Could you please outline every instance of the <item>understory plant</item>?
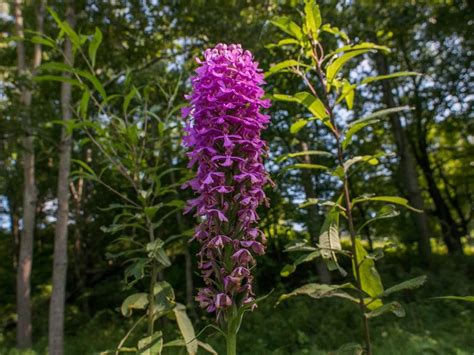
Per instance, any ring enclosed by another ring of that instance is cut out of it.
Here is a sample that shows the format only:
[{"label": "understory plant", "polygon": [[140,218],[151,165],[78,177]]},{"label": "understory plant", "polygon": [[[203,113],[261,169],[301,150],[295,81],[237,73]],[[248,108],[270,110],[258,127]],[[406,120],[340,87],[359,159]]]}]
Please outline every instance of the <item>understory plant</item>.
[{"label": "understory plant", "polygon": [[[107,189],[120,200],[104,209],[116,213],[111,225],[103,227],[103,231],[118,236],[108,249],[111,262],[117,261],[126,264],[124,285],[127,290],[145,288],[128,296],[121,306],[121,313],[126,317],[131,317],[134,312],[143,312],[114,350],[105,353],[138,352],[142,354],[160,354],[165,347],[185,347],[188,354],[196,354],[199,346],[212,353],[216,353],[209,345],[197,340],[193,326],[186,313],[186,307],[176,301],[172,286],[163,279],[163,270],[172,265],[171,250],[179,250],[179,243],[190,234],[182,231],[172,236],[165,226],[170,218],[182,213],[184,202],[178,198],[177,189],[183,182],[175,177],[183,169],[173,166],[171,157],[163,153],[180,149],[179,142],[181,133],[172,121],[179,111],[176,100],[180,83],[179,77],[171,90],[166,90],[158,79],[140,87],[134,86],[131,72],[123,72],[104,83],[98,75],[101,71],[96,68],[96,55],[102,40],[102,34],[98,28],[93,35],[84,35],[77,33],[53,11],[49,9],[60,30],[58,37],[54,39],[43,34],[33,37],[33,42],[43,44],[62,52],[61,44],[66,36],[70,39],[79,62],[84,64],[85,70],[72,63],[47,62],[40,67],[41,74],[35,80],[67,82],[72,84],[80,98],[74,106],[75,117],[65,124],[70,135],[74,134],[82,137],[76,147],[83,149],[93,146],[100,152],[98,157],[89,156],[85,161],[75,160],[76,170],[71,174],[76,179],[86,179]],[[159,318],[173,319],[177,324],[181,337],[165,341],[163,332],[155,326]],[[127,340],[145,327],[146,331],[136,345],[128,345]],[[109,93],[107,89],[109,84],[119,82],[120,93]],[[111,177],[108,171],[118,172]],[[114,186],[125,186],[120,191]],[[158,97],[163,103],[155,103]],[[60,75],[68,72],[68,76]]]},{"label": "understory plant", "polygon": [[[368,253],[360,235],[361,229],[376,220],[398,216],[395,204],[413,210],[405,198],[394,196],[376,196],[369,193],[359,196],[352,196],[351,183],[353,172],[365,165],[376,166],[387,153],[375,152],[369,155],[354,156],[351,149],[355,137],[383,117],[392,113],[409,109],[408,107],[393,107],[380,110],[344,125],[338,114],[344,110],[352,111],[355,94],[360,87],[382,80],[418,74],[411,72],[399,72],[382,76],[368,77],[354,83],[349,76],[344,77],[342,68],[353,59],[375,51],[388,52],[389,48],[366,42],[353,44],[345,33],[336,27],[322,23],[319,7],[314,1],[305,1],[302,26],[285,17],[276,18],[271,22],[288,36],[269,47],[282,48],[284,53],[291,53],[292,57],[276,64],[270,68],[266,75],[281,73],[291,73],[301,78],[306,90],[293,94],[274,94],[273,99],[303,105],[309,113],[291,125],[290,132],[295,134],[304,129],[311,129],[312,121],[320,121],[332,139],[333,151],[314,151],[308,150],[288,154],[279,161],[304,157],[316,157],[328,159],[334,163],[330,166],[320,163],[306,162],[293,164],[285,169],[308,169],[331,175],[335,188],[333,201],[314,199],[305,202],[303,206],[318,204],[328,209],[320,231],[317,245],[310,245],[305,241],[296,241],[287,247],[287,252],[298,252],[302,255],[292,264],[284,266],[282,276],[289,276],[299,264],[319,258],[323,259],[330,270],[338,270],[345,278],[349,274],[341,266],[337,258],[349,258],[352,266],[351,280],[342,284],[326,284],[310,283],[280,297],[280,301],[299,295],[306,295],[316,299],[331,297],[341,298],[357,305],[361,319],[365,346],[363,350],[366,354],[372,354],[369,320],[389,312],[401,317],[405,314],[402,305],[395,301],[384,301],[389,296],[400,291],[417,287],[426,282],[423,275],[385,289],[374,262],[383,256],[383,248]],[[385,203],[371,219],[360,223],[354,219],[353,212],[355,205],[368,203]],[[333,36],[340,46],[330,51],[326,50],[322,42],[326,36]],[[340,239],[341,229],[345,227],[349,235],[349,249],[343,249]],[[360,345],[355,346],[361,350]]]},{"label": "understory plant", "polygon": [[220,331],[225,335],[228,355],[236,355],[236,339],[244,313],[256,307],[255,295],[252,289],[252,270],[255,265],[255,257],[265,253],[265,235],[257,228],[258,216],[256,210],[259,205],[268,203],[263,188],[270,181],[265,170],[262,157],[266,150],[266,145],[259,135],[269,121],[269,116],[260,112],[262,108],[269,108],[270,101],[262,99],[264,92],[260,86],[263,82],[263,74],[250,52],[235,44],[218,44],[215,48],[207,49],[192,81],[193,93],[187,97],[191,104],[183,110],[183,116],[190,117],[187,121],[185,143],[189,149],[189,168],[197,166],[196,176],[184,185],[197,193],[196,198],[188,201],[187,212],[194,210],[200,222],[195,231],[194,238],[202,245],[198,255],[199,267],[206,286],[199,290],[196,299],[206,311],[215,314]]}]

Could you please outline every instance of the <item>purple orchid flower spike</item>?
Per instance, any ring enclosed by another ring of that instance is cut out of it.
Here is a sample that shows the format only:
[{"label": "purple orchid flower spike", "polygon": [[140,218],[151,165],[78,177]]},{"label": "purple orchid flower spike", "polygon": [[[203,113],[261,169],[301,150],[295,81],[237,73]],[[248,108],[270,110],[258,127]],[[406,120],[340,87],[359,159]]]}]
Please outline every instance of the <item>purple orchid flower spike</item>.
[{"label": "purple orchid flower spike", "polygon": [[195,210],[201,221],[193,238],[200,242],[202,247],[199,253],[201,273],[207,286],[200,290],[196,298],[208,312],[216,312],[217,318],[227,321],[232,310],[244,307],[254,308],[251,268],[255,263],[255,257],[264,253],[265,235],[255,226],[259,218],[256,212],[257,206],[268,203],[263,189],[266,184],[271,182],[265,170],[262,158],[268,148],[260,136],[261,132],[269,122],[270,117],[260,112],[270,106],[270,101],[261,98],[265,93],[260,86],[264,83],[262,71],[250,52],[245,50],[238,44],[218,44],[215,48],[206,50],[203,61],[196,59],[200,65],[196,71],[197,75],[192,78],[193,93],[186,97],[191,105],[183,110],[183,116],[187,118],[185,144],[190,150],[188,154],[190,161],[189,167],[197,166],[196,177],[184,185],[194,190],[198,197],[189,201],[187,211]]}]

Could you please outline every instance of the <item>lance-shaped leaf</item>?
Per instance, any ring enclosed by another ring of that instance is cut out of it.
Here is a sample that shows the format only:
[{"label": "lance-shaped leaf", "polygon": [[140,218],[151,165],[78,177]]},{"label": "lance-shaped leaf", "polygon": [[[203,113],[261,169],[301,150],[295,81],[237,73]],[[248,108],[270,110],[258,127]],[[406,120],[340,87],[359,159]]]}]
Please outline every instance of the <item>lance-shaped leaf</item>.
[{"label": "lance-shaped leaf", "polygon": [[[380,276],[377,270],[376,271],[374,260],[368,257],[368,254],[359,238],[355,238],[355,257],[352,261],[354,277],[357,277],[357,267],[360,278],[360,285],[362,290],[368,295],[374,298],[383,293],[384,290]],[[373,309],[376,304],[372,303],[368,305],[369,309]]]},{"label": "lance-shaped leaf", "polygon": [[394,113],[408,110],[412,109],[408,106],[393,107],[395,108],[384,109],[374,112],[369,115],[355,121],[351,122],[348,126],[346,131],[344,134],[344,138],[342,144],[344,150],[351,142],[353,136],[362,129],[369,125],[379,122],[378,118],[384,116]]},{"label": "lance-shaped leaf", "polygon": [[376,76],[368,77],[362,80],[358,85],[359,86],[373,82],[383,80],[395,78],[400,77],[413,76],[417,76],[422,75],[422,74],[415,72],[407,71],[403,71],[401,72],[397,72],[385,75]]},{"label": "lance-shaped leaf", "polygon": [[186,312],[186,308],[184,305],[177,303],[173,310],[181,333],[185,341],[187,351],[189,355],[196,355],[198,348],[198,343],[193,326]]},{"label": "lance-shaped leaf", "polygon": [[394,207],[396,206],[389,204],[388,205],[384,205],[378,212],[377,211],[374,217],[370,219],[365,222],[358,228],[358,232],[359,232],[364,228],[370,224],[378,220],[383,219],[392,218],[397,216],[401,213]]},{"label": "lance-shaped leaf", "polygon": [[280,40],[277,44],[268,44],[264,46],[269,49],[286,45],[290,45],[299,44],[299,41],[295,39],[291,38],[286,38],[288,39],[284,39]]},{"label": "lance-shaped leaf", "polygon": [[339,269],[337,262],[336,251],[341,250],[341,245],[339,235],[339,211],[334,205],[329,211],[325,219],[319,235],[319,246],[321,250],[321,254],[322,258],[326,260],[329,270],[334,270]]},{"label": "lance-shaped leaf", "polygon": [[157,331],[153,335],[143,338],[138,342],[138,346],[139,354],[144,355],[160,355],[162,351],[163,347],[163,335],[161,331]]},{"label": "lance-shaped leaf", "polygon": [[322,21],[320,12],[319,7],[315,1],[306,0],[304,8],[305,16],[306,28],[314,40],[317,40],[320,26]]},{"label": "lance-shaped leaf", "polygon": [[298,119],[297,121],[290,126],[290,133],[292,134],[296,134],[309,123],[309,120],[307,119]]},{"label": "lance-shaped leaf", "polygon": [[337,54],[342,53],[349,53],[354,51],[363,50],[379,50],[385,52],[390,52],[389,48],[385,46],[379,45],[369,42],[363,42],[358,44],[352,45],[347,45],[339,48],[328,54],[327,57],[330,57]]},{"label": "lance-shaped leaf", "polygon": [[305,151],[290,153],[278,157],[277,162],[282,162],[290,158],[293,158],[303,156],[309,156],[316,155],[329,157],[333,155],[330,152],[317,150],[307,150],[309,151]]},{"label": "lance-shaped leaf", "polygon": [[315,299],[326,298],[331,297],[335,297],[347,299],[353,302],[358,303],[358,299],[354,297],[348,293],[343,290],[346,289],[355,289],[352,284],[348,283],[341,285],[332,285],[311,283],[303,286],[295,290],[290,293],[281,295],[279,299],[278,303],[289,298],[300,295],[305,295]]},{"label": "lance-shaped leaf", "polygon": [[286,245],[284,251],[287,252],[307,251],[314,251],[318,250],[316,248],[309,245],[307,240],[298,239],[291,242]]},{"label": "lance-shaped leaf", "polygon": [[322,170],[328,170],[328,167],[318,164],[316,164],[298,163],[286,167],[282,170],[285,171],[299,169]]},{"label": "lance-shaped leaf", "polygon": [[295,39],[301,40],[303,36],[303,34],[301,28],[287,17],[277,17],[271,21],[272,24],[279,28],[283,31],[291,36],[297,38]]},{"label": "lance-shaped leaf", "polygon": [[400,283],[389,288],[384,291],[379,297],[385,297],[391,294],[402,291],[403,290],[414,289],[420,287],[426,282],[427,278],[425,275],[423,275]]},{"label": "lance-shaped leaf", "polygon": [[295,271],[297,266],[303,263],[312,261],[313,260],[320,256],[320,251],[317,251],[317,250],[310,253],[302,255],[302,256],[295,260],[293,264],[289,264],[285,265],[283,269],[281,270],[280,275],[284,277],[288,277],[289,275]]},{"label": "lance-shaped leaf", "polygon": [[338,28],[338,27],[331,26],[330,24],[324,24],[321,28],[322,31],[332,34],[339,37],[346,42],[349,42],[350,40],[346,33]]},{"label": "lance-shaped leaf", "polygon": [[322,101],[315,97],[311,94],[307,92],[298,92],[297,94],[293,95],[275,94],[274,97],[277,100],[284,101],[295,102],[299,103],[303,105],[318,119],[323,119],[328,117],[325,106]]},{"label": "lance-shaped leaf", "polygon": [[442,296],[438,297],[434,297],[430,299],[441,300],[454,300],[468,302],[474,302],[474,296]]},{"label": "lance-shaped leaf", "polygon": [[79,36],[71,27],[67,21],[61,21],[61,20],[57,14],[51,7],[47,7],[48,11],[51,15],[56,23],[63,33],[64,33],[68,36],[75,48],[79,48],[81,45],[81,41]]},{"label": "lance-shaped leaf", "polygon": [[44,45],[53,48],[55,48],[55,41],[52,39],[48,37],[44,36],[34,36],[31,38],[31,42],[37,44]]},{"label": "lance-shaped leaf", "polygon": [[364,314],[367,319],[374,318],[389,312],[393,313],[397,316],[400,317],[404,317],[406,313],[403,307],[400,303],[396,302],[390,302],[375,309],[370,312]]},{"label": "lance-shaped leaf", "polygon": [[286,60],[284,61],[279,63],[273,66],[265,73],[265,77],[267,77],[273,74],[283,71],[287,71],[286,69],[294,67],[296,68],[299,67],[309,67],[309,66],[303,63],[299,62],[295,60]]},{"label": "lance-shaped leaf", "polygon": [[359,55],[361,55],[368,52],[370,50],[366,49],[360,49],[362,50],[357,50],[351,51],[342,55],[333,62],[329,64],[326,70],[326,75],[328,84],[330,85],[335,78],[337,74],[348,61],[353,58]]},{"label": "lance-shaped leaf", "polygon": [[88,50],[89,59],[91,60],[92,66],[93,67],[95,66],[96,58],[96,54],[99,47],[102,41],[103,35],[102,37],[102,32],[96,26],[95,31],[95,32],[93,36],[89,45]]},{"label": "lance-shaped leaf", "polygon": [[420,213],[424,211],[420,210],[419,210],[413,207],[408,204],[408,200],[404,198],[396,196],[362,196],[360,197],[354,198],[352,201],[352,205],[354,205],[361,202],[370,201],[377,201],[393,203],[393,204],[400,205],[411,210],[415,212],[419,212]]}]

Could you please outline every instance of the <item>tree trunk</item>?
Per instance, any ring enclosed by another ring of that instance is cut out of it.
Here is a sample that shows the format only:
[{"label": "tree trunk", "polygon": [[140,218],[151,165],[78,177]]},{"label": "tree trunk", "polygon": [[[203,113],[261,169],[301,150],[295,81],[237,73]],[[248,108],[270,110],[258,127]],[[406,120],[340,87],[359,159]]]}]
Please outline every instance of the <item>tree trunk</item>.
[{"label": "tree trunk", "polygon": [[[77,282],[76,290],[78,294],[83,295],[86,288],[86,282],[85,278],[87,265],[83,248],[83,240],[81,231],[81,227],[84,223],[82,215],[82,205],[84,185],[84,180],[82,177],[77,181],[77,188],[72,181],[70,184],[70,188],[74,203],[74,249],[74,269]],[[83,312],[88,315],[90,312],[88,298],[86,297],[82,297],[81,302]]]},{"label": "tree trunk", "polygon": [[[405,189],[404,194],[408,199],[411,205],[420,210],[424,211],[424,202],[419,184],[416,168],[416,163],[407,138],[406,133],[397,114],[392,114],[390,118],[392,130],[397,148],[397,153],[400,159],[399,173],[402,175],[403,183]],[[414,214],[415,224],[418,231],[418,252],[420,257],[423,262],[428,263],[431,256],[430,231],[429,224],[426,212]],[[383,99],[388,108],[396,106],[391,89],[390,80],[381,80],[383,91]],[[382,55],[377,55],[376,60],[378,75],[385,75],[389,73],[387,59]]]},{"label": "tree trunk", "polygon": [[[31,128],[30,108],[32,99],[32,92],[27,88],[22,86],[20,101],[22,106],[20,109],[22,121],[22,125],[25,131],[22,138],[23,154],[24,183],[23,190],[23,225],[21,236],[17,274],[17,348],[30,348],[32,344],[31,301],[31,276],[33,253],[33,246],[35,223],[35,215],[37,199],[37,191],[35,177],[35,162],[34,137]],[[16,33],[19,38],[17,45],[17,53],[18,69],[21,74],[25,75],[28,70],[26,63],[24,40],[24,28],[22,8],[23,4],[23,0],[15,0],[15,19]],[[41,1],[37,10],[37,28],[38,32],[43,32],[43,24],[44,2]],[[40,65],[41,59],[41,46],[36,44],[34,49],[33,72]]]},{"label": "tree trunk", "polygon": [[[69,180],[72,138],[64,126],[61,133],[57,195],[58,203],[57,218],[55,230],[54,256],[53,259],[53,274],[52,281],[53,287],[50,304],[49,319],[49,351],[50,355],[62,355],[64,352],[64,324],[65,302],[66,282],[68,258],[67,251],[68,242],[69,192]],[[61,84],[61,102],[62,120],[69,121],[72,117],[72,88],[70,84],[65,82]],[[64,44],[64,62],[69,65],[73,66],[73,60],[72,43],[67,37]],[[68,0],[66,12],[66,20],[73,29],[74,26],[75,16],[72,2]],[[63,76],[70,77],[70,73],[64,73]]]},{"label": "tree trunk", "polygon": [[[316,205],[308,206],[307,228],[311,238],[314,243],[318,243],[319,230],[317,220],[318,213]],[[302,183],[305,193],[307,199],[316,198],[316,193],[313,184],[312,174],[311,174],[310,170],[302,169],[301,173],[302,177]],[[326,284],[331,284],[331,275],[324,261],[319,257],[316,264],[316,269],[321,283]],[[309,155],[304,155],[303,157],[304,163],[309,164],[311,163],[311,159]],[[308,151],[308,144],[305,142],[301,142],[302,151]]]}]

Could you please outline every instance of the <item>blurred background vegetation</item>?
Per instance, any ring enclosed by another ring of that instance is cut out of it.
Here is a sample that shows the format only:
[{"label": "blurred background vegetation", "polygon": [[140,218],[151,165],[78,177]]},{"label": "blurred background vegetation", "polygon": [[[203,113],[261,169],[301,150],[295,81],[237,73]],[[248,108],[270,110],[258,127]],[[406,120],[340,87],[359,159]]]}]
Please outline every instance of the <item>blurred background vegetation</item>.
[{"label": "blurred background vegetation", "polygon": [[[373,327],[375,354],[472,354],[474,347],[474,310],[472,304],[430,299],[440,295],[474,295],[474,244],[472,228],[473,175],[473,101],[472,60],[474,24],[473,7],[469,1],[328,1],[319,1],[324,21],[340,27],[356,42],[375,41],[393,49],[385,59],[369,55],[357,66],[347,66],[352,78],[404,70],[422,72],[424,76],[368,86],[355,100],[353,113],[337,112],[341,120],[350,121],[378,108],[409,104],[414,110],[387,119],[358,138],[354,148],[360,156],[380,145],[395,153],[377,166],[357,171],[351,182],[357,193],[406,196],[412,204],[418,195],[424,207],[426,224],[418,216],[403,209],[397,218],[379,221],[363,231],[363,237],[373,248],[391,242],[378,266],[387,287],[405,278],[428,275],[426,286],[400,296],[408,312],[403,320],[391,315],[375,320]],[[177,92],[173,107],[183,104],[196,63],[194,58],[217,43],[240,43],[253,54],[265,71],[285,57],[286,47],[269,46],[281,37],[269,22],[275,15],[300,18],[301,2],[278,0],[109,1],[79,0],[73,2],[76,18],[75,30],[82,34],[94,33],[96,26],[104,36],[97,53],[95,73],[110,93],[125,93],[129,73],[136,88],[148,87],[147,100],[157,117],[169,114],[170,93]],[[274,290],[268,300],[246,318],[238,340],[241,354],[318,354],[337,349],[341,344],[357,341],[360,331],[351,305],[334,300],[294,299],[274,307],[279,295],[309,281],[332,279],[336,283],[340,277],[315,262],[299,267],[291,279],[280,276],[280,269],[294,257],[282,251],[287,243],[297,238],[313,238],[320,228],[325,210],[299,207],[308,198],[331,198],[331,179],[317,173],[285,172],[278,156],[303,149],[330,149],[332,144],[317,122],[312,129],[292,135],[289,128],[302,114],[295,106],[275,102],[270,110],[272,122],[264,134],[270,148],[267,166],[277,187],[267,191],[272,207],[261,210],[261,226],[268,238],[267,254],[258,260],[256,291],[260,296]],[[15,354],[16,313],[15,290],[22,220],[24,131],[34,135],[37,199],[32,276],[33,353],[43,354],[47,345],[48,308],[51,291],[59,148],[61,129],[60,84],[51,81],[29,82],[32,98],[28,128],[20,118],[20,88],[25,78],[18,74],[13,0],[0,3],[0,313],[0,353]],[[123,283],[125,264],[111,255],[125,251],[130,246],[116,240],[124,235],[107,232],[118,212],[107,207],[120,202],[117,195],[99,183],[85,179],[79,204],[70,203],[65,340],[65,354],[90,354],[114,348],[133,323],[119,312],[120,304],[129,293],[144,287],[141,280],[130,288]],[[197,244],[183,241],[167,251],[172,264],[162,275],[175,289],[177,300],[186,304],[197,332],[211,320],[193,301],[194,291],[202,282],[195,272]],[[110,186],[126,195],[134,194],[101,152],[80,128],[73,132],[72,159],[86,162]],[[168,156],[168,166],[179,168],[168,184],[187,178],[185,149],[180,146],[183,126],[179,111],[171,113],[168,124],[170,141],[159,154]],[[291,75],[269,76],[266,87],[268,94],[301,91],[301,81]],[[194,218],[188,215],[165,221],[158,232],[164,236],[178,235],[195,226]],[[23,3],[24,29],[36,31],[35,0]],[[200,336],[220,352],[224,343],[211,329]],[[54,38],[59,31],[56,24],[46,12],[43,32]],[[43,45],[43,61],[62,61],[60,53]],[[64,19],[67,5],[61,1],[47,2]],[[360,208],[355,216],[360,222],[372,216],[376,210]],[[32,35],[25,31],[26,58],[33,57]],[[176,199],[185,200],[191,197],[190,192],[178,189]],[[165,332],[177,332],[167,321],[161,322]],[[100,114],[91,107],[89,115],[100,119]],[[81,68],[87,65],[78,57],[75,66]],[[82,99],[73,89],[72,102]],[[72,173],[72,187],[81,179]],[[72,172],[82,167],[73,162]],[[127,230],[129,238],[139,231]]]}]

